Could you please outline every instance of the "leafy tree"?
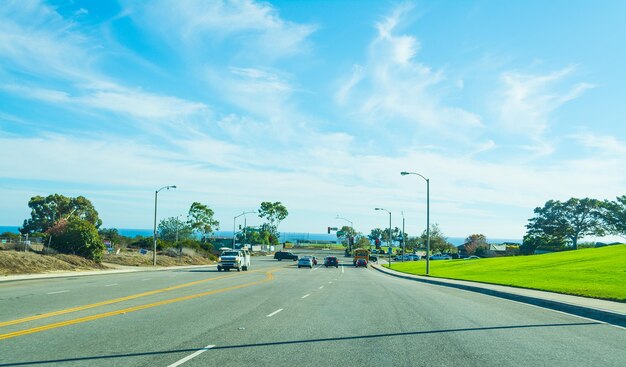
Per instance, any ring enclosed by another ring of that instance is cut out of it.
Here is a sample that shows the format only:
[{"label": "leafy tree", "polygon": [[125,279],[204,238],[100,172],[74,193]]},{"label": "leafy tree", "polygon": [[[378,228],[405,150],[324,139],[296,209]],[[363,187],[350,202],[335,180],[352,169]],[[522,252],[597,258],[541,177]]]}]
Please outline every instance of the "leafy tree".
[{"label": "leafy tree", "polygon": [[372,241],[379,239],[379,240],[383,238],[383,230],[379,228],[373,228],[370,233],[367,237]]},{"label": "leafy tree", "polygon": [[615,201],[604,201],[602,207],[602,218],[609,233],[616,235],[626,236],[626,195],[617,197]]},{"label": "leafy tree", "polygon": [[357,234],[357,233],[352,227],[348,226],[344,226],[339,230],[337,232],[337,238],[345,245],[349,244],[348,243],[349,238],[352,237],[354,238]]},{"label": "leafy tree", "polygon": [[366,237],[361,236],[358,239],[355,243],[355,247],[358,248],[365,248],[369,249],[371,245],[371,244],[370,240]]},{"label": "leafy tree", "polygon": [[91,202],[83,196],[79,196],[75,198],[65,196],[58,194],[51,194],[46,197],[38,196],[33,197],[29,200],[28,205],[31,209],[31,218],[25,220],[20,231],[22,234],[37,232],[45,232],[59,221],[72,216],[91,222],[97,229],[102,223],[95,208]]},{"label": "leafy tree", "polygon": [[603,225],[601,208],[603,203],[595,199],[583,198],[585,199],[572,198],[565,202],[550,200],[542,207],[538,207],[534,209],[535,217],[531,218],[526,226],[528,238],[536,238],[543,239],[548,243],[561,242],[558,240],[568,239],[574,249],[577,249],[578,240],[582,237],[590,235],[594,235],[601,236],[605,234],[605,229]]},{"label": "leafy tree", "polygon": [[405,247],[406,251],[410,251],[411,252],[421,248],[425,248],[425,244],[421,242],[421,237],[407,237]]},{"label": "leafy tree", "polygon": [[201,235],[202,241],[207,241],[209,236],[215,231],[219,229],[219,221],[214,218],[214,211],[208,206],[197,202],[193,202],[188,212],[187,219],[187,223],[193,231],[197,232]]},{"label": "leafy tree", "polygon": [[469,255],[474,255],[478,249],[484,248],[488,248],[487,240],[485,235],[481,234],[472,234],[466,238],[463,247],[464,251]]},{"label": "leafy tree", "polygon": [[[457,250],[455,246],[448,242],[447,237],[443,233],[437,223],[431,225],[430,232],[430,247],[431,253],[440,253],[456,252]],[[427,241],[427,232],[428,231],[424,230],[419,239],[420,243],[425,244],[423,245],[425,248]]]},{"label": "leafy tree", "polygon": [[288,215],[288,211],[286,207],[280,202],[262,202],[258,212],[259,217],[264,218],[267,220],[265,228],[276,238],[276,244],[278,241],[278,233],[277,229],[280,222],[284,220]]},{"label": "leafy tree", "polygon": [[159,222],[158,229],[159,237],[165,241],[174,242],[176,241],[177,235],[179,240],[192,239],[193,235],[193,230],[190,224],[181,220],[177,217],[170,217],[164,219]]},{"label": "leafy tree", "polygon": [[49,229],[49,233],[52,235],[51,246],[56,250],[63,253],[74,254],[99,262],[101,261],[105,247],[103,242],[98,234],[97,228],[89,221],[72,216],[67,219],[63,219],[57,222],[57,224]]}]

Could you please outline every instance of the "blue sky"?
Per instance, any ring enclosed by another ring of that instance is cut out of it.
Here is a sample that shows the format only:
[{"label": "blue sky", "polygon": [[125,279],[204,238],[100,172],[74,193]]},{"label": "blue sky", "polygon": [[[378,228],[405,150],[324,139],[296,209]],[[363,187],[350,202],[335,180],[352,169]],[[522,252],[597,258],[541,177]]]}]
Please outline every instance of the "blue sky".
[{"label": "blue sky", "polygon": [[424,230],[426,184],[416,176],[400,177],[399,171],[415,171],[431,178],[431,219],[450,237],[481,233],[493,238],[521,238],[533,209],[548,200],[587,197],[611,199],[626,192],[626,166],[625,23],[626,2],[606,1],[600,5],[585,1],[451,1],[423,2],[365,1],[49,1],[6,1],[0,9],[0,225],[19,225],[30,214],[26,204],[31,196],[58,193],[71,196],[84,195],[93,201],[107,228],[151,228],[154,190],[172,183],[179,189],[159,194],[160,217],[184,214],[193,200],[211,205],[226,231],[232,226],[233,215],[258,208],[261,201],[282,201],[291,213],[279,228],[284,231],[323,232],[327,226],[340,225],[337,214],[352,220],[359,231],[386,226],[388,217],[372,209],[380,206],[393,212],[394,226],[400,226],[403,211],[410,235]]}]

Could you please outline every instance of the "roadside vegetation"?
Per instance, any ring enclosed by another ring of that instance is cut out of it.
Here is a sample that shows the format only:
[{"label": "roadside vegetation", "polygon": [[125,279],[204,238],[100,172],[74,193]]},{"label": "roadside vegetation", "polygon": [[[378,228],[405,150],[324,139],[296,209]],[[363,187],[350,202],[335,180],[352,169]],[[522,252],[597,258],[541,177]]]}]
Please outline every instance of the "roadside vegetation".
[{"label": "roadside vegetation", "polygon": [[109,268],[106,265],[74,255],[61,254],[51,255],[42,255],[32,252],[0,251],[0,276],[23,274],[44,273],[63,271],[101,270]]},{"label": "roadside vegetation", "polygon": [[[597,248],[593,248],[531,256],[504,257],[470,260],[463,259],[430,261],[430,276],[473,281],[542,290],[568,294],[626,302],[626,244]],[[425,261],[392,263],[392,269],[410,274],[425,275]]]}]

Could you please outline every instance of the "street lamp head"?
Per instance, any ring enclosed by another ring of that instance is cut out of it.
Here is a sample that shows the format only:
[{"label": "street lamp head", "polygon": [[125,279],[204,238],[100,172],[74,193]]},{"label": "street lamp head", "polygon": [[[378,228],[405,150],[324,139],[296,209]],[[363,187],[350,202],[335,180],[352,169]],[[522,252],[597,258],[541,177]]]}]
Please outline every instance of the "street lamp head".
[{"label": "street lamp head", "polygon": [[384,210],[381,208],[375,208],[375,210]]},{"label": "street lamp head", "polygon": [[404,171],[400,173],[403,177],[404,176],[411,174],[408,172]]},{"label": "street lamp head", "polygon": [[178,187],[175,185],[170,186],[171,188],[175,189]]}]

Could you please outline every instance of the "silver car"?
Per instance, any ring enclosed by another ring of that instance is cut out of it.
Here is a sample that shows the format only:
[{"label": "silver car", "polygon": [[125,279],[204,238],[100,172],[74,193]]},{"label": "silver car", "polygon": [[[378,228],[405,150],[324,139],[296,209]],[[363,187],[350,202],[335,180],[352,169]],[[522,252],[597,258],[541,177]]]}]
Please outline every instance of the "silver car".
[{"label": "silver car", "polygon": [[305,267],[313,268],[313,259],[310,257],[304,257],[298,260],[298,268]]}]

